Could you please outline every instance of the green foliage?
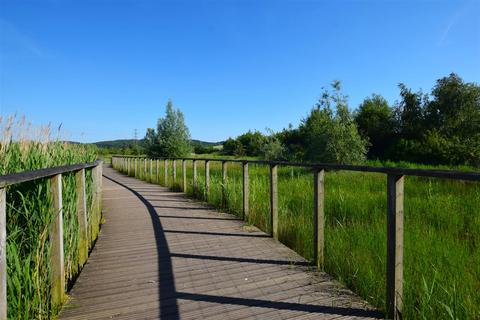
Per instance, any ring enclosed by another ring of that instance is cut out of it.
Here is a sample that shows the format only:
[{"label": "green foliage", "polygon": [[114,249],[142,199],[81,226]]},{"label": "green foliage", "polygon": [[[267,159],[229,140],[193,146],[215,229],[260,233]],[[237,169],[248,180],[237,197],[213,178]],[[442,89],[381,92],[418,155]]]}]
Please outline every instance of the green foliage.
[{"label": "green foliage", "polygon": [[261,150],[262,156],[263,159],[272,161],[275,160],[284,160],[285,158],[285,148],[279,138],[271,132],[270,136],[266,138],[266,142],[263,145]]},{"label": "green foliage", "polygon": [[210,154],[215,152],[216,151],[213,147],[209,146],[205,146],[200,144],[195,144],[193,145],[194,153],[197,154]]},{"label": "green foliage", "polygon": [[145,139],[146,151],[149,156],[156,157],[179,157],[188,155],[191,151],[190,136],[189,131],[185,123],[183,113],[178,109],[174,109],[172,101],[167,102],[165,118],[159,118],[157,125],[157,130],[150,128],[147,129]]},{"label": "green foliage", "polygon": [[404,85],[400,85],[402,99],[395,108],[398,135],[398,139],[392,144],[386,155],[390,158],[396,160],[405,160],[433,164],[449,164],[453,165],[464,164],[475,166],[480,166],[480,86],[473,83],[466,83],[457,75],[453,73],[446,77],[439,79],[431,94],[431,99],[420,91],[415,94]]},{"label": "green foliage", "polygon": [[355,122],[352,115],[348,110],[347,99],[341,92],[340,82],[334,82],[332,85],[333,92],[325,89],[315,107],[307,118],[303,120],[300,126],[300,133],[304,137],[305,151],[305,160],[312,162],[351,163],[360,163],[365,161],[366,157],[368,142],[360,136]]},{"label": "green foliage", "polygon": [[371,146],[368,151],[369,158],[383,158],[384,155],[389,145],[391,145],[395,132],[395,126],[393,110],[389,106],[387,101],[381,96],[374,93],[372,96],[365,99],[359,107],[355,117],[359,132],[370,142]]}]

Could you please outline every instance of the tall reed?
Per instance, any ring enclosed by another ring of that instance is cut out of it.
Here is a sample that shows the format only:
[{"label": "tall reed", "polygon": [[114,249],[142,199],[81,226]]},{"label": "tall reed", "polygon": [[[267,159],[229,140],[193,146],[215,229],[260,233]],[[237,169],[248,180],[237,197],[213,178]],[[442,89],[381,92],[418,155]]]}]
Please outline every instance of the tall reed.
[{"label": "tall reed", "polygon": [[[49,199],[49,183],[44,179],[12,186],[7,188],[7,298],[9,319],[49,319],[58,312],[59,306],[50,304],[50,284],[51,270],[49,265],[50,249],[48,230],[53,218],[52,204]],[[53,137],[50,126],[34,127],[23,118],[17,119],[14,115],[7,118],[0,118],[0,175],[69,164],[92,162],[96,159],[95,149],[89,147],[66,143],[59,140],[60,136],[59,129]],[[62,178],[63,188],[64,246],[66,279],[72,279],[79,271],[77,248],[79,237],[76,210],[75,178],[73,174],[65,174]],[[92,216],[92,202],[91,173],[87,171],[87,203],[90,219]]]}]

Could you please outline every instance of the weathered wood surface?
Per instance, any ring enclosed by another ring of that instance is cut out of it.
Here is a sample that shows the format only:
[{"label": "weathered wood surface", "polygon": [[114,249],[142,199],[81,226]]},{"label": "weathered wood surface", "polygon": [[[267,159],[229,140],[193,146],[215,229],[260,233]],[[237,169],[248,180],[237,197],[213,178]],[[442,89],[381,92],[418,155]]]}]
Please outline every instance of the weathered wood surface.
[{"label": "weathered wood surface", "polygon": [[103,203],[105,223],[92,254],[70,294],[70,300],[60,315],[60,319],[291,319],[367,319],[380,315],[376,312],[370,311],[366,303],[341,286],[325,273],[313,273],[302,258],[261,231],[244,226],[243,222],[230,215],[217,212],[200,203],[187,199],[183,194],[169,191],[165,188],[137,180],[118,173],[109,168],[105,168]]}]

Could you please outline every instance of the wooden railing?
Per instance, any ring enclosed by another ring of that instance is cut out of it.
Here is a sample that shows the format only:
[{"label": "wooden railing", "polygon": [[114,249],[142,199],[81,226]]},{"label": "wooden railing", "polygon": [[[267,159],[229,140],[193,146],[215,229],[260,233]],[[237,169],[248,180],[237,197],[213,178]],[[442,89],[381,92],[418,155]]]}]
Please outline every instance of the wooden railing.
[{"label": "wooden railing", "polygon": [[79,263],[82,267],[88,258],[89,242],[87,215],[85,170],[92,169],[93,214],[97,216],[96,221],[100,222],[101,208],[102,176],[102,161],[97,161],[93,163],[70,165],[24,172],[0,176],[0,320],[7,320],[7,257],[6,238],[7,234],[6,225],[6,193],[9,186],[29,181],[46,178],[50,180],[50,197],[53,205],[54,217],[49,229],[49,237],[51,246],[50,265],[52,269],[51,295],[52,303],[57,305],[63,302],[65,297],[65,280],[63,238],[62,180],[62,174],[69,173],[75,173],[77,202],[76,208],[80,234],[78,247],[79,255]]},{"label": "wooden railing", "polygon": [[290,166],[306,168],[313,170],[313,179],[314,193],[313,200],[314,208],[313,213],[314,235],[314,260],[317,267],[323,270],[324,260],[324,229],[325,225],[324,208],[324,179],[326,170],[339,170],[382,173],[386,175],[387,179],[386,189],[387,193],[387,234],[386,307],[388,319],[402,319],[403,283],[403,227],[404,215],[403,211],[404,199],[404,176],[414,176],[460,180],[480,181],[480,173],[449,170],[419,169],[392,167],[382,167],[336,164],[326,164],[318,163],[310,164],[289,162],[224,159],[208,158],[160,158],[148,159],[144,157],[120,156],[114,156],[111,163],[115,168],[137,178],[143,161],[143,172],[147,175],[147,161],[149,165],[149,172],[152,178],[152,167],[155,160],[157,178],[158,182],[158,164],[159,160],[164,160],[164,177],[165,185],[168,178],[168,161],[172,161],[173,179],[176,179],[176,161],[182,161],[183,190],[185,191],[187,185],[186,170],[186,161],[193,161],[193,184],[194,194],[198,188],[197,173],[197,162],[205,162],[205,195],[208,199],[210,181],[209,176],[209,162],[222,162],[222,204],[226,201],[225,185],[227,177],[227,162],[241,163],[243,174],[243,219],[248,216],[249,206],[249,185],[248,164],[261,164],[270,166],[270,216],[272,234],[273,238],[278,239],[278,180],[277,176],[278,166]]}]

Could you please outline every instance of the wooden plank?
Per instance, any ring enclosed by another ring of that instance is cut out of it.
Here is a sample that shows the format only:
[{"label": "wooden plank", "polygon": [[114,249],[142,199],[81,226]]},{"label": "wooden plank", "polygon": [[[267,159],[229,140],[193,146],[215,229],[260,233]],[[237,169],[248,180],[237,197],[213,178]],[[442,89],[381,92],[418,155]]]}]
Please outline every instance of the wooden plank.
[{"label": "wooden plank", "polygon": [[325,239],[324,228],[325,224],[324,209],[324,184],[325,170],[314,170],[314,179],[313,183],[314,187],[314,261],[316,265],[319,270],[323,270],[324,266],[324,243]]},{"label": "wooden plank", "polygon": [[0,188],[0,320],[7,320],[7,260],[6,253],[7,255],[6,240],[6,188]]},{"label": "wooden plank", "polygon": [[54,214],[50,229],[49,238],[51,246],[50,265],[52,271],[51,296],[52,302],[55,306],[63,303],[65,296],[65,283],[64,260],[63,237],[63,220],[62,197],[62,175],[58,174],[50,178],[50,194],[53,207],[53,214]]},{"label": "wooden plank", "polygon": [[196,195],[197,191],[197,164],[196,160],[193,160],[193,190],[193,194]]},{"label": "wooden plank", "polygon": [[225,208],[226,208],[227,204],[227,178],[228,180],[227,172],[227,161],[222,161],[222,207]]},{"label": "wooden plank", "polygon": [[387,178],[387,281],[386,285],[387,289],[387,317],[390,319],[402,319],[403,295],[403,226],[404,214],[403,210],[404,190],[404,176],[400,175],[388,175]]},{"label": "wooden plank", "polygon": [[209,161],[205,161],[205,201],[209,202],[208,201],[210,185],[210,178]]},{"label": "wooden plank", "polygon": [[270,168],[270,213],[271,229],[272,235],[274,239],[278,240],[278,172],[277,165],[271,165]]},{"label": "wooden plank", "polygon": [[175,187],[176,181],[176,161],[174,158],[172,161],[173,178],[173,184]]},{"label": "wooden plank", "polygon": [[243,220],[249,219],[248,218],[249,212],[249,185],[248,166],[248,162],[244,162],[242,163],[243,175]]},{"label": "wooden plank", "polygon": [[160,180],[159,167],[159,161],[160,160],[156,159],[156,183],[159,184],[160,184]]},{"label": "wooden plank", "polygon": [[183,192],[186,192],[187,190],[187,175],[186,160],[183,159],[182,162],[182,168],[183,184]]},{"label": "wooden plank", "polygon": [[79,229],[79,238],[78,245],[79,259],[79,263],[82,267],[88,259],[88,251],[89,247],[88,240],[88,224],[87,215],[86,194],[85,173],[85,169],[81,169],[75,173],[76,186],[77,204],[77,217]]}]

